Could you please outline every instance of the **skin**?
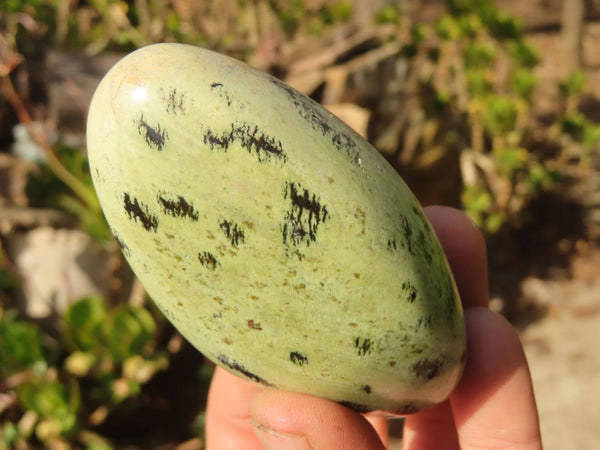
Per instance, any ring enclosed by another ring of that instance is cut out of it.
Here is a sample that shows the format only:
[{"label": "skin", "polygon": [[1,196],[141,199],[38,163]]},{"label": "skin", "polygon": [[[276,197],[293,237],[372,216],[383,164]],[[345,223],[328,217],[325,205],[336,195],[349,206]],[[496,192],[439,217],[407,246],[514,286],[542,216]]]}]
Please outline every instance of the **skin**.
[{"label": "skin", "polygon": [[[542,449],[537,410],[528,365],[517,334],[507,321],[487,308],[488,301],[486,253],[483,237],[470,220],[461,212],[445,207],[428,207],[425,211],[439,238],[452,268],[463,301],[467,333],[467,360],[464,374],[458,386],[447,401],[431,409],[405,417],[404,448],[413,450],[430,449]],[[388,436],[386,418],[374,414],[362,415],[331,401],[306,395],[267,389],[217,369],[210,389],[207,410],[206,437],[208,450],[309,449],[345,449],[377,450],[387,448]]]}]

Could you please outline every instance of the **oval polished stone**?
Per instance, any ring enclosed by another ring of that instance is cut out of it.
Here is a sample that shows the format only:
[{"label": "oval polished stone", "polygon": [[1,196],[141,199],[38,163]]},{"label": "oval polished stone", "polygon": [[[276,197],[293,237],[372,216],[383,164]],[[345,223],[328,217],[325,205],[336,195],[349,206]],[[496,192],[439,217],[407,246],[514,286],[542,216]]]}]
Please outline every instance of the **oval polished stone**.
[{"label": "oval polished stone", "polygon": [[465,358],[465,333],[461,306],[453,279],[440,245],[415,198],[397,173],[371,145],[315,102],[275,78],[234,59],[207,50],[180,44],[154,44],[134,52],[118,62],[100,83],[90,107],[87,132],[89,159],[94,182],[104,213],[131,267],[164,314],[194,346],[217,364],[238,375],[264,385],[325,397],[361,411],[380,410],[398,414],[414,412],[444,401],[460,379]]}]

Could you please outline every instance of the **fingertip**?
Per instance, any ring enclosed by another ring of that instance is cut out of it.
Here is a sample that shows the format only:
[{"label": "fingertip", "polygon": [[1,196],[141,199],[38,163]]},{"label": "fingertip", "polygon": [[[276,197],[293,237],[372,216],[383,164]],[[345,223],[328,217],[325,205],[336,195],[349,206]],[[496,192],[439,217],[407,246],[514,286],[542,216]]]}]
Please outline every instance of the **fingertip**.
[{"label": "fingertip", "polygon": [[482,307],[465,310],[465,316],[468,340],[468,355],[464,373],[460,383],[450,398],[462,448],[495,448],[536,449],[541,448],[541,442],[537,409],[529,370],[525,354],[516,331],[505,318]]},{"label": "fingertip", "polygon": [[223,450],[234,449],[257,450],[262,448],[250,426],[249,406],[252,398],[265,388],[257,384],[245,380],[217,367],[213,376],[208,394],[206,416],[206,450]]},{"label": "fingertip", "polygon": [[277,437],[286,436],[296,439],[293,443],[301,442],[296,438],[304,438],[311,448],[333,448],[343,450],[348,449],[381,450],[385,448],[380,437],[365,417],[337,403],[324,399],[307,395],[273,390],[265,390],[256,396],[251,403],[250,412],[253,421],[262,433]]},{"label": "fingertip", "polygon": [[456,209],[444,206],[430,206],[425,208],[425,212],[433,227],[446,255],[461,297],[462,302],[464,307],[481,306],[487,306],[489,298],[487,267],[487,253],[485,240],[482,234],[473,221],[464,213]]}]

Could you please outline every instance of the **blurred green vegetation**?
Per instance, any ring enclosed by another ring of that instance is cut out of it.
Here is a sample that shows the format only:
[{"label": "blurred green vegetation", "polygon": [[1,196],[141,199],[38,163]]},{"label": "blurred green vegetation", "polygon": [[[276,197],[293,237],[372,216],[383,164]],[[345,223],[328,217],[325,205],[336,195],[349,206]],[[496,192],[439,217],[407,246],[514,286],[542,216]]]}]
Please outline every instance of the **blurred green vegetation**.
[{"label": "blurred green vegetation", "polygon": [[[576,72],[559,84],[562,99],[561,112],[544,130],[543,147],[558,150],[538,151],[541,144],[532,137],[539,128],[532,111],[533,93],[538,82],[534,72],[540,58],[527,39],[521,22],[498,9],[489,0],[446,0],[447,12],[433,24],[411,24],[403,15],[401,7],[386,7],[373,17],[373,26],[394,25],[407,36],[399,56],[417,76],[417,86],[407,104],[415,105],[413,113],[419,120],[419,157],[426,161],[432,153],[456,153],[460,160],[462,207],[490,235],[520,218],[522,210],[539,195],[556,187],[565,175],[565,161],[575,160],[585,177],[592,153],[600,140],[600,127],[579,111],[580,102],[586,88],[585,74]],[[84,298],[70,306],[53,327],[28,320],[12,307],[10,298],[21,279],[0,251],[0,395],[11,401],[0,403],[0,449],[61,445],[65,448],[109,449],[116,445],[101,431],[104,422],[138,410],[144,390],[157,374],[171,370],[174,354],[167,349],[164,319],[149,305],[133,306],[98,297]],[[84,3],[65,0],[7,0],[0,2],[0,32],[2,48],[13,52],[12,64],[7,56],[0,64],[0,75],[6,79],[21,59],[49,45],[96,54],[106,50],[127,51],[157,41],[186,42],[249,58],[268,31],[269,25],[262,22],[261,7],[269,9],[287,40],[303,34],[318,36],[332,26],[352,20],[351,1],[328,2],[313,8],[304,0],[226,0],[222,2],[171,0],[90,0]],[[27,192],[31,206],[58,208],[76,217],[81,228],[107,249],[117,249],[93,193],[84,150],[61,143],[41,142],[37,141],[53,159],[39,163],[39,170],[30,177]],[[206,363],[191,381],[204,390],[212,368]],[[202,432],[203,416],[200,412],[190,424],[188,435]],[[7,102],[0,96],[0,107]]]}]

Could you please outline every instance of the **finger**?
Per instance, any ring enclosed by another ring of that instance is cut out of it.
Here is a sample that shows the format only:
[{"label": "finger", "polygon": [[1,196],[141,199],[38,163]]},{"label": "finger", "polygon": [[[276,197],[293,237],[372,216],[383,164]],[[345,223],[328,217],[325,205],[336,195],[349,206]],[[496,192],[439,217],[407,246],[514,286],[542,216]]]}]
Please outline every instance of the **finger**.
[{"label": "finger", "polygon": [[250,426],[250,417],[249,406],[252,398],[264,389],[257,384],[240,378],[222,369],[217,367],[213,376],[208,396],[206,416],[206,450],[227,450],[231,449],[242,450],[262,450],[263,447]]},{"label": "finger", "polygon": [[367,413],[362,415],[368,421],[379,437],[384,446],[387,448],[389,439],[389,425],[388,421],[385,416],[380,413],[377,412],[373,413]]},{"label": "finger", "polygon": [[433,227],[443,248],[453,273],[464,307],[479,306],[487,306],[488,298],[487,255],[485,241],[482,234],[468,216],[456,209],[440,206],[431,206],[424,209]]},{"label": "finger", "polygon": [[403,432],[403,448],[406,450],[413,450],[440,449],[451,450],[460,448],[456,429],[449,402],[445,402],[435,407],[406,417]]},{"label": "finger", "polygon": [[265,390],[254,398],[251,405],[251,414],[257,434],[267,449],[295,450],[300,449],[373,450],[383,450],[385,446],[378,434],[365,417],[343,406],[328,400],[307,395],[271,390]]},{"label": "finger", "polygon": [[466,311],[466,315],[468,356],[464,374],[457,388],[450,399],[458,431],[461,448],[467,449],[484,448],[508,448],[516,450],[542,449],[537,410],[527,361],[516,331],[504,318],[484,308],[473,308]]},{"label": "finger", "polygon": [[[456,282],[461,298],[464,307],[487,306],[488,300],[487,257],[485,241],[482,235],[470,219],[463,213],[455,209],[441,206],[431,206],[424,209],[445,252]],[[446,402],[437,407],[406,417],[404,429],[404,449],[432,449],[443,448],[448,449],[459,448],[458,437],[450,403]],[[435,433],[430,432],[435,429]]]}]

